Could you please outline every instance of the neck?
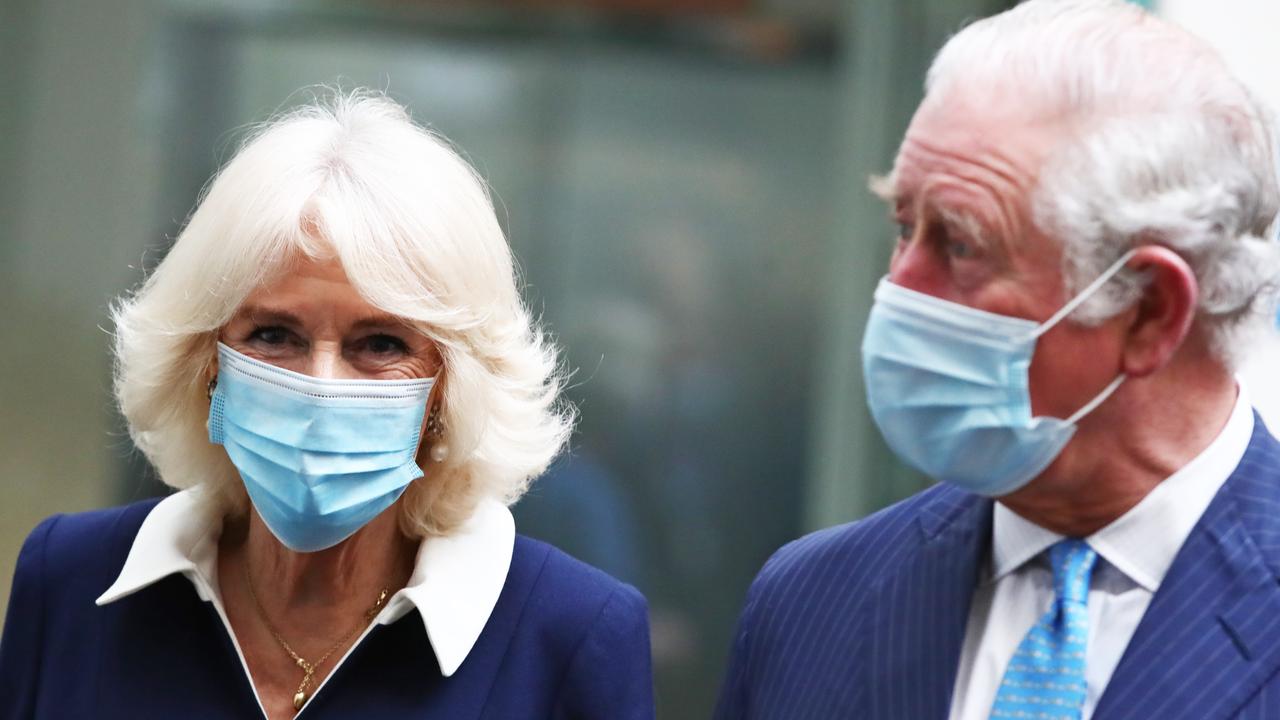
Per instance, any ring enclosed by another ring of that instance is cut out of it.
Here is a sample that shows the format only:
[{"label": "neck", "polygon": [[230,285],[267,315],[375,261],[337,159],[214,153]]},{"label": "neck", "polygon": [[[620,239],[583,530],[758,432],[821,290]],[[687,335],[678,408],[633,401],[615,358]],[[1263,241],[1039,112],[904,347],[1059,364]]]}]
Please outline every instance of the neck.
[{"label": "neck", "polygon": [[274,617],[320,614],[353,614],[353,607],[366,609],[377,599],[379,591],[385,588],[392,592],[404,586],[412,573],[416,544],[399,532],[396,516],[397,505],[393,505],[348,539],[331,548],[311,553],[301,553],[290,550],[276,539],[255,511],[251,510],[243,536],[243,560],[265,610]]},{"label": "neck", "polygon": [[1022,489],[998,500],[1021,516],[1049,530],[1070,537],[1088,537],[1131,510],[1157,486],[1205,450],[1222,432],[1234,408],[1238,391],[1233,375],[1224,370],[1192,378],[1170,372],[1171,378],[1127,381],[1110,401],[1082,421],[1072,442],[1046,471]]}]

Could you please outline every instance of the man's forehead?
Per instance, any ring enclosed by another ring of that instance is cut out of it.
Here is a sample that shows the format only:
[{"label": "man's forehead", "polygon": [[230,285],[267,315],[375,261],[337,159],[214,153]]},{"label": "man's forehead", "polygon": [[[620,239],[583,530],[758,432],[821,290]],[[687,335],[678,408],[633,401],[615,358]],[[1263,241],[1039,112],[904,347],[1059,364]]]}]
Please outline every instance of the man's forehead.
[{"label": "man's forehead", "polygon": [[927,102],[914,117],[901,145],[888,181],[875,188],[878,194],[890,196],[894,202],[909,200],[942,178],[984,186],[993,191],[1027,193],[1034,186],[1036,177],[1051,151],[1062,139],[1061,128],[1030,113],[999,108],[985,109],[952,105],[933,105]]}]

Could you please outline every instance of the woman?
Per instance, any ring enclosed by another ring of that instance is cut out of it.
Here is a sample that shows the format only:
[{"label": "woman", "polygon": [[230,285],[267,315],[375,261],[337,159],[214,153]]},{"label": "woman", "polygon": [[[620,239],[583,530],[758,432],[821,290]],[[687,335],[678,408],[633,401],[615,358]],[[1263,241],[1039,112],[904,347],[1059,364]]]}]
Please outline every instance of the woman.
[{"label": "woman", "polygon": [[134,439],[175,493],[162,500],[46,520],[31,534],[20,555],[0,653],[0,713],[3,717],[326,718],[645,718],[653,715],[646,607],[641,594],[540,542],[516,535],[508,508],[561,448],[571,428],[571,412],[559,403],[555,355],[519,300],[511,256],[481,181],[456,154],[386,98],[356,93],[303,109],[263,127],[219,174],[166,258],[136,293],[116,307],[117,397]]}]

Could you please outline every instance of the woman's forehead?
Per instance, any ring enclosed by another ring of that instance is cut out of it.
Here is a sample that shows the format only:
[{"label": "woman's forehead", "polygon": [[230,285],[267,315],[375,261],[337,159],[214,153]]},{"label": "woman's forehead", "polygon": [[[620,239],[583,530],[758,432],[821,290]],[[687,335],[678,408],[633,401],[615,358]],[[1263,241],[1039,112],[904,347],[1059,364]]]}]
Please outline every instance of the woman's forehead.
[{"label": "woman's forehead", "polygon": [[323,315],[342,319],[346,323],[365,325],[404,324],[404,320],[382,310],[363,297],[352,283],[341,263],[334,258],[322,259],[301,258],[284,265],[267,281],[250,292],[237,310],[236,316],[305,323],[309,316]]}]

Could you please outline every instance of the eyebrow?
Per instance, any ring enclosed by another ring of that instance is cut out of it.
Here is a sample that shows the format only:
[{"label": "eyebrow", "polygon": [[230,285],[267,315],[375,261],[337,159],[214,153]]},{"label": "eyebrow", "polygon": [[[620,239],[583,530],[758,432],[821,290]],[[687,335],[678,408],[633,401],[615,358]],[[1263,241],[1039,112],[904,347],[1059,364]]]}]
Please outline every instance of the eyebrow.
[{"label": "eyebrow", "polygon": [[992,238],[993,234],[978,216],[970,212],[945,207],[934,204],[929,204],[929,211],[943,221],[946,225],[956,228],[973,240],[984,246],[989,247],[993,246]]},{"label": "eyebrow", "polygon": [[[236,315],[251,319],[254,323],[288,325],[298,327],[305,325],[296,314],[285,310],[257,305],[244,305]],[[412,329],[411,325],[403,319],[387,313],[372,313],[357,320],[350,326],[354,329],[381,328],[393,328]]]},{"label": "eyebrow", "polygon": [[900,203],[901,199],[897,191],[897,179],[896,172],[892,171],[884,175],[872,175],[868,180],[868,188],[872,194],[884,201],[896,207]]},{"label": "eyebrow", "polygon": [[[933,215],[947,225],[958,229],[976,241],[990,246],[992,233],[987,224],[977,214],[940,205],[933,202],[927,189],[914,211],[927,215]],[[892,206],[895,212],[907,205],[915,205],[899,192],[897,174],[895,170],[885,175],[874,175],[869,178],[868,187],[873,194]]]},{"label": "eyebrow", "polygon": [[412,329],[412,326],[405,319],[392,315],[384,313],[376,313],[362,318],[353,323],[352,327],[361,329],[368,328],[385,328],[392,327],[406,329]]},{"label": "eyebrow", "polygon": [[248,318],[257,323],[302,326],[301,320],[293,313],[283,310],[254,305],[243,305],[235,315]]},{"label": "eyebrow", "polygon": [[970,212],[942,206],[932,201],[927,190],[924,196],[914,199],[899,192],[897,172],[895,168],[884,175],[872,175],[868,181],[868,189],[876,196],[890,205],[892,212],[896,214],[906,207],[914,207],[913,211],[925,215],[931,215],[946,225],[957,229],[984,248],[996,250],[1007,255],[1010,251],[1006,241],[977,214]]}]

